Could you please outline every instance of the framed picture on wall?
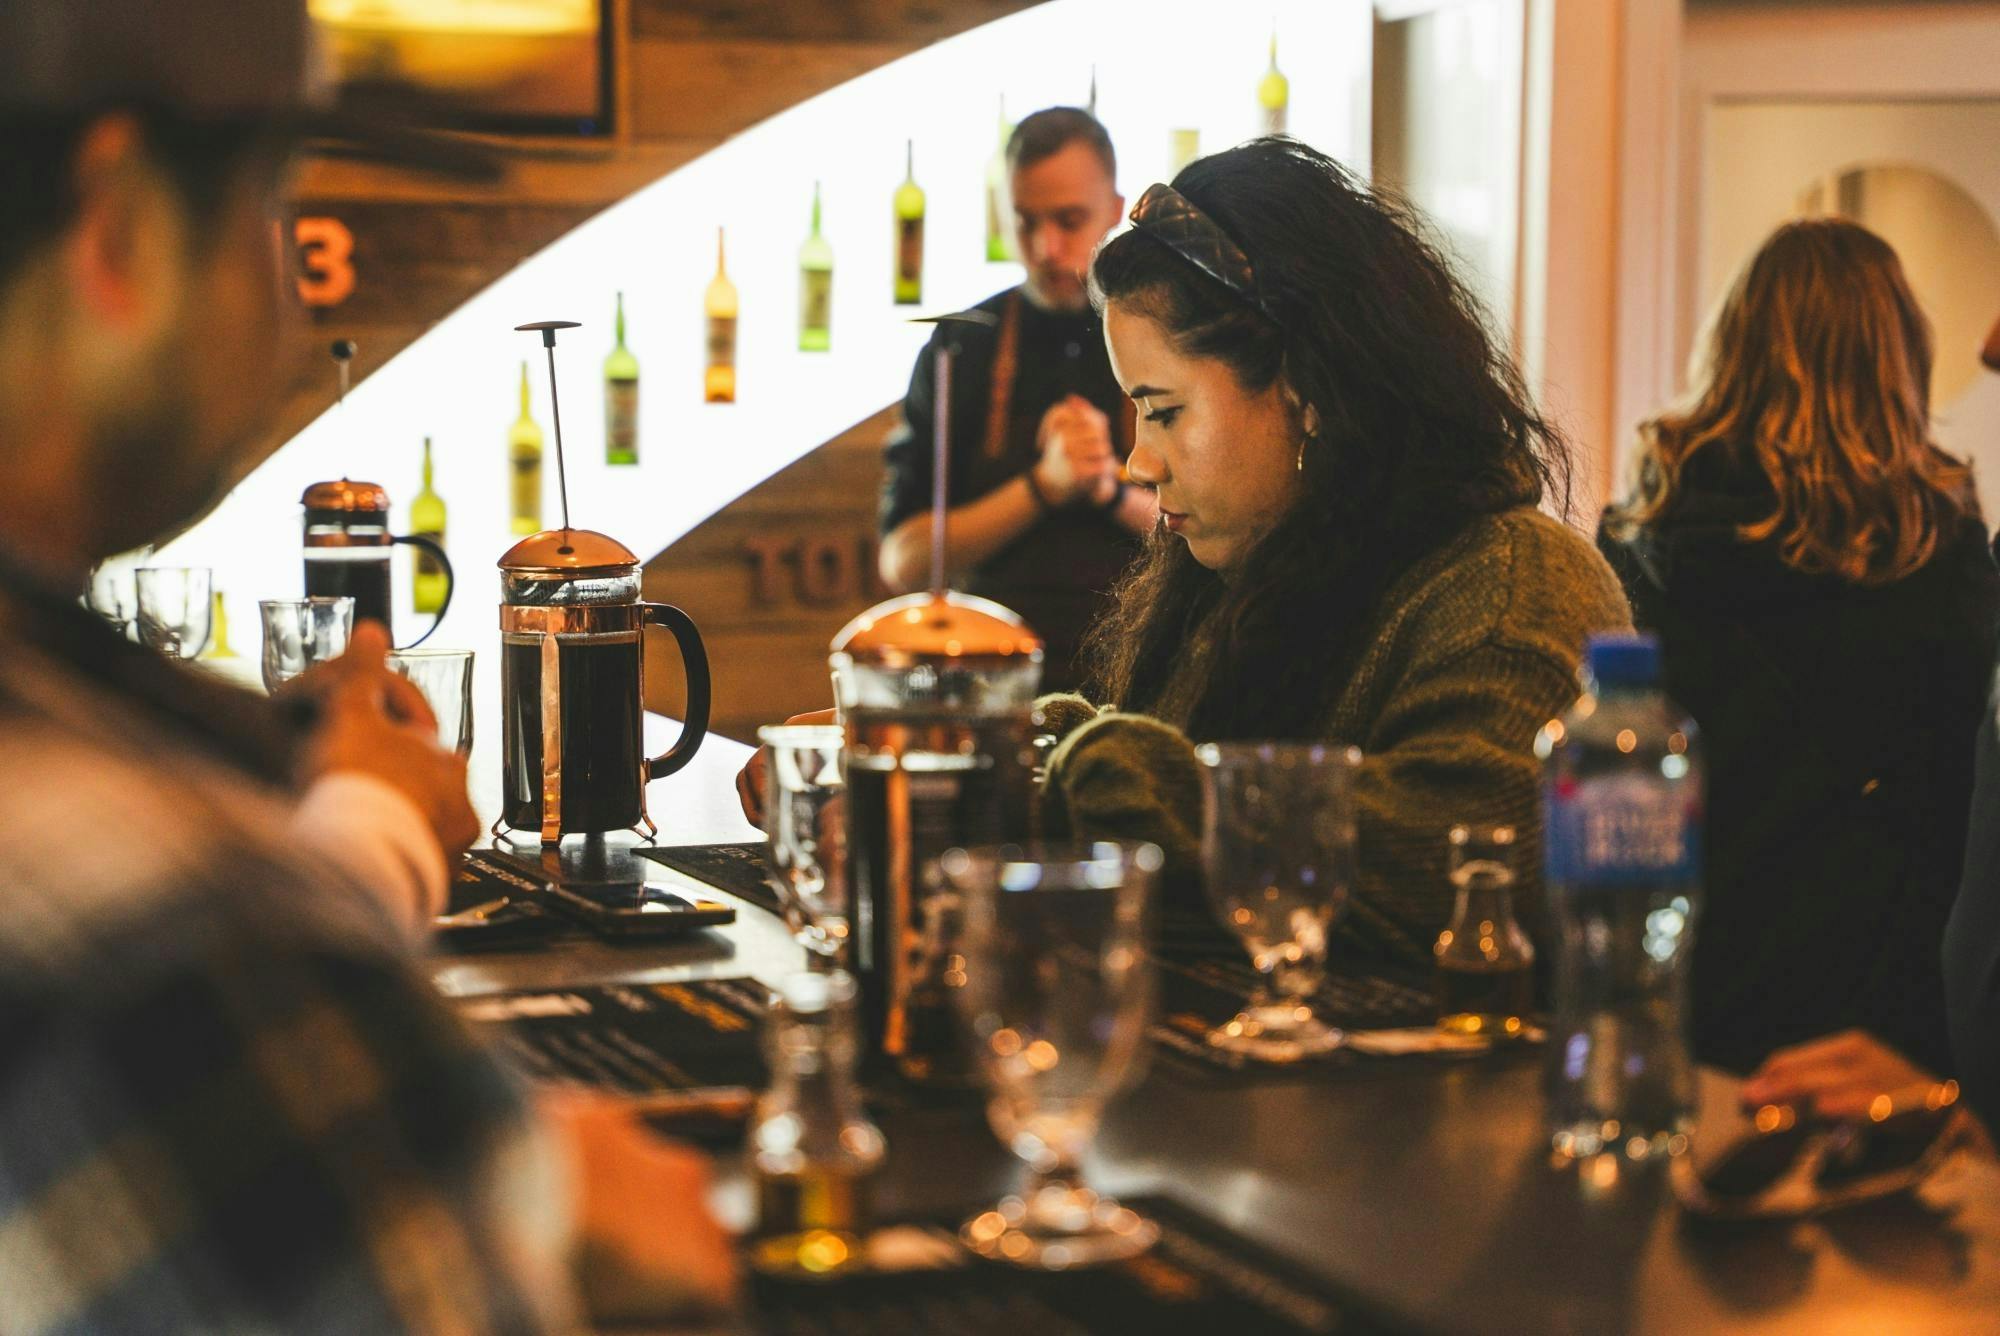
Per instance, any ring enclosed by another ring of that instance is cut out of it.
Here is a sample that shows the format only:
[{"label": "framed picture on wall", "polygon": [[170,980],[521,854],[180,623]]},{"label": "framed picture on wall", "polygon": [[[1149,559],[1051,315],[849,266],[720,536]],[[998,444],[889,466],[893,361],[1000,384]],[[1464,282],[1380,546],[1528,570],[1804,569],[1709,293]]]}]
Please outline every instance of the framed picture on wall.
[{"label": "framed picture on wall", "polygon": [[394,112],[400,118],[447,129],[541,135],[603,136],[612,128],[612,0],[308,0],[344,108]]}]

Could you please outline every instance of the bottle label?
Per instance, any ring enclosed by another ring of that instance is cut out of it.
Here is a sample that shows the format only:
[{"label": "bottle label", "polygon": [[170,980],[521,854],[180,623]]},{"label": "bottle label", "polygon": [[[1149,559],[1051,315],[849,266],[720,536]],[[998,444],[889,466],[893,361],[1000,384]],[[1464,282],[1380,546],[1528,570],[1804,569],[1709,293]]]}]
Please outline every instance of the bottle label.
[{"label": "bottle label", "polygon": [[1008,207],[1003,186],[989,181],[986,194],[987,234],[987,251],[989,260],[1003,260],[1012,259],[1012,240],[1008,226]]},{"label": "bottle label", "polygon": [[[418,577],[433,577],[441,579],[444,573],[442,565],[428,549],[417,546],[414,550],[415,571]],[[418,530],[414,536],[427,538],[442,547],[446,538],[442,530]]]},{"label": "bottle label", "polygon": [[1288,103],[1281,102],[1273,106],[1269,104],[1263,108],[1263,134],[1268,135],[1282,135],[1286,133],[1288,116]]},{"label": "bottle label", "polygon": [[639,384],[636,379],[606,380],[606,454],[612,458],[636,459],[638,448],[638,406]]},{"label": "bottle label", "polygon": [[709,316],[708,321],[707,344],[708,367],[733,367],[735,360],[736,334],[736,316]]},{"label": "bottle label", "polygon": [[540,457],[516,458],[512,461],[512,513],[515,520],[532,523],[536,528],[540,528],[541,498],[542,491]]},{"label": "bottle label", "polygon": [[1627,774],[1580,780],[1569,795],[1551,794],[1547,802],[1546,869],[1550,884],[1632,886],[1695,881],[1700,870],[1700,822],[1691,795],[1655,779]]},{"label": "bottle label", "polygon": [[829,269],[803,269],[801,276],[801,325],[804,330],[823,331],[830,329],[832,274]]},{"label": "bottle label", "polygon": [[899,218],[897,235],[896,276],[898,284],[920,291],[923,263],[924,241],[924,218]]}]

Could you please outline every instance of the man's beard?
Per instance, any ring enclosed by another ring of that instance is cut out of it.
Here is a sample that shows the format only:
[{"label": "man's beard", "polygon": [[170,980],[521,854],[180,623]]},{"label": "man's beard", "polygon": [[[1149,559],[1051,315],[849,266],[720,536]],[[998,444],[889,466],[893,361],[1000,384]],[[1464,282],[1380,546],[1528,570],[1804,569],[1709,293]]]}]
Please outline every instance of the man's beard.
[{"label": "man's beard", "polygon": [[91,536],[94,560],[150,545],[159,547],[186,532],[219,505],[247,471],[239,465],[240,442],[223,449],[202,449],[190,380],[170,356],[162,356],[123,400],[120,411],[97,432],[93,452],[96,530]]}]

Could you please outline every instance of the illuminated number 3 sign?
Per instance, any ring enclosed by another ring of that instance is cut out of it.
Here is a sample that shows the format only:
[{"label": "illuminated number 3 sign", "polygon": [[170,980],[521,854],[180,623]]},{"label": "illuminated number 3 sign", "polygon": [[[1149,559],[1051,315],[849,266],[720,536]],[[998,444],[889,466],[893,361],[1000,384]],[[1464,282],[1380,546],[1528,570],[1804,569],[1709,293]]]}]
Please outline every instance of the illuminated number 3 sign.
[{"label": "illuminated number 3 sign", "polygon": [[311,307],[333,307],[346,300],[355,289],[355,273],[352,265],[353,237],[348,228],[335,217],[299,217],[295,224],[295,242],[300,250],[302,272],[297,281],[300,300]]}]

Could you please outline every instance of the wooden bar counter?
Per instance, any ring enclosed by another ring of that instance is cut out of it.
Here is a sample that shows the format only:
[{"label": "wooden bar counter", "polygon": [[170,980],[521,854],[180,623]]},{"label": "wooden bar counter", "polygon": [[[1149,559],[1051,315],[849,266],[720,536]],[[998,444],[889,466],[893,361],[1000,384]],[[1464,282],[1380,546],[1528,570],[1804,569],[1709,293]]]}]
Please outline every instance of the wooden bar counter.
[{"label": "wooden bar counter", "polygon": [[[1315,1273],[1338,1290],[1416,1330],[1528,1333],[1964,1333],[2000,1331],[2000,1165],[1960,1155],[1920,1192],[1801,1222],[1724,1228],[1685,1217],[1656,1173],[1599,1185],[1548,1167],[1538,1061],[1460,1066],[1416,1058],[1384,1061],[1329,1081],[1284,1076],[1218,1088],[1160,1069],[1113,1105],[1087,1173],[1092,1185],[1118,1194],[1165,1193]],[[753,976],[767,981],[799,965],[802,956],[777,918],[740,901],[738,922],[683,944],[653,946],[567,945],[547,952],[436,959],[435,979],[456,995],[574,983]],[[934,1111],[882,1119],[890,1150],[877,1200],[883,1216],[948,1213],[998,1196],[1019,1174],[970,1102],[962,1115]],[[650,799],[664,845],[757,839],[739,812],[731,781],[750,749],[712,736],[686,771],[651,787]],[[1734,1082],[1707,1072],[1702,1089],[1704,1126],[1732,1118]],[[667,734],[667,720],[649,724],[649,742]]]}]

